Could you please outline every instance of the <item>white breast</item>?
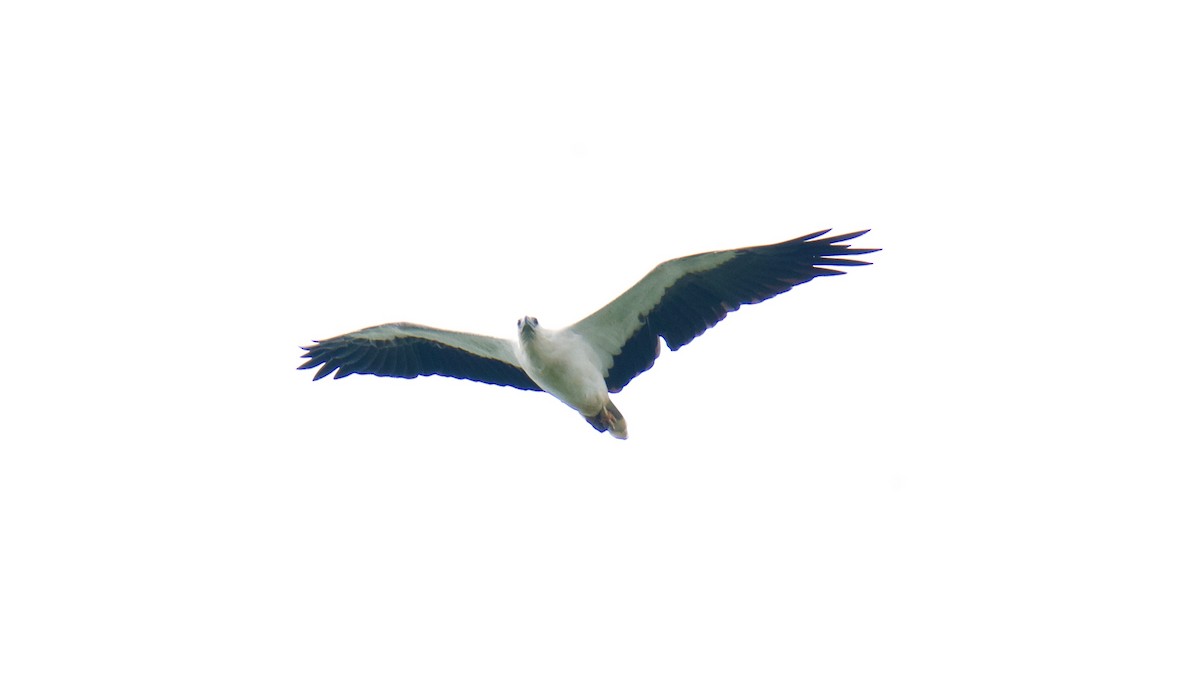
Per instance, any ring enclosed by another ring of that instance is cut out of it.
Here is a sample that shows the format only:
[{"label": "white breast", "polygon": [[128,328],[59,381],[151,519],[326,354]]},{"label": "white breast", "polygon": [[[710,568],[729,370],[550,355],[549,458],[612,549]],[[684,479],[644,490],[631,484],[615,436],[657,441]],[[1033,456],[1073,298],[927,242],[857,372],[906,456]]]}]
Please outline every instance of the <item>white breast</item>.
[{"label": "white breast", "polygon": [[600,359],[591,346],[577,334],[569,329],[557,331],[540,328],[529,338],[519,335],[517,342],[517,354],[518,360],[531,379],[543,389],[574,409],[585,415],[595,415],[608,400],[607,387],[601,372]]}]

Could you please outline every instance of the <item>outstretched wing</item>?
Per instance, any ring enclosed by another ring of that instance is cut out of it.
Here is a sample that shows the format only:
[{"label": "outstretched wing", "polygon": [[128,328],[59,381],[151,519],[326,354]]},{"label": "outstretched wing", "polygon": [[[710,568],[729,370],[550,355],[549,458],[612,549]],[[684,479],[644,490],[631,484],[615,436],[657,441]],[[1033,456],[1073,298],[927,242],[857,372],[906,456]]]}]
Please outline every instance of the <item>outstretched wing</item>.
[{"label": "outstretched wing", "polygon": [[427,375],[440,375],[527,390],[540,390],[519,365],[512,342],[493,337],[444,330],[408,323],[393,323],[368,328],[321,341],[305,348],[307,361],[298,369],[309,369],[320,366],[313,380],[318,380],[336,371],[335,380],[355,373],[406,378]]},{"label": "outstretched wing", "polygon": [[601,356],[608,355],[611,360],[604,374],[610,392],[618,392],[636,376],[650,368],[659,354],[659,336],[674,351],[687,344],[742,305],[761,302],[817,277],[844,274],[843,271],[821,267],[868,265],[866,261],[835,257],[871,253],[879,249],[856,249],[841,243],[864,234],[867,230],[820,239],[829,229],[777,244],[703,253],[670,260],[659,265],[635,285],[604,307],[570,327],[585,338]]}]

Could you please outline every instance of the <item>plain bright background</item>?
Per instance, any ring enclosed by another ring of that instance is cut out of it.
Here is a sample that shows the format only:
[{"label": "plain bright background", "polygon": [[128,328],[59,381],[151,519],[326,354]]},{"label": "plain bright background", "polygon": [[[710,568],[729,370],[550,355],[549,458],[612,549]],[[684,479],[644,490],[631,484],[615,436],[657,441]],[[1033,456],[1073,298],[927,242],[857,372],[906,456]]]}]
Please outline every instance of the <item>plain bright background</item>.
[{"label": "plain bright background", "polygon": [[[242,2],[7,3],[0,13],[0,197],[4,368],[0,468],[0,672],[7,674],[1195,674],[1200,672],[1200,446],[1197,433],[1200,56],[1193,3],[1151,2],[542,2]],[[631,427],[628,443],[598,433],[550,396],[439,378],[410,381],[364,377],[310,382],[297,346],[373,324],[405,320],[508,337],[525,313],[558,327],[592,312],[668,257],[777,241],[822,229],[863,230],[875,264],[741,310],[615,396]]]}]

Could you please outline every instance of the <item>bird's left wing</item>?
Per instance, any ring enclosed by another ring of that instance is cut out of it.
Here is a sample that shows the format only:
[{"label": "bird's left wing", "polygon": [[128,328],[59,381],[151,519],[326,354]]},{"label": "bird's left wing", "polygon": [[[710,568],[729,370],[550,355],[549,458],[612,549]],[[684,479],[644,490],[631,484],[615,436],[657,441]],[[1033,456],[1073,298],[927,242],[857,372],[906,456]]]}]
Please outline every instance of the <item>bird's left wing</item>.
[{"label": "bird's left wing", "polygon": [[870,253],[878,249],[858,249],[841,243],[862,235],[865,231],[820,238],[830,232],[826,230],[776,244],[703,253],[670,260],[657,266],[641,280],[606,306],[570,327],[589,342],[602,360],[606,384],[610,392],[618,392],[636,376],[650,368],[659,354],[659,336],[663,338],[671,350],[678,350],[742,305],[760,302],[820,276],[839,275],[842,271],[822,266],[847,266],[868,265],[866,261],[836,257]]},{"label": "bird's left wing", "polygon": [[424,375],[440,375],[527,390],[540,390],[520,366],[510,341],[488,336],[445,330],[408,323],[393,323],[368,328],[317,342],[305,348],[307,361],[298,369],[309,369],[320,366],[313,380],[323,378],[336,370],[335,380],[355,373],[405,378],[413,378]]}]

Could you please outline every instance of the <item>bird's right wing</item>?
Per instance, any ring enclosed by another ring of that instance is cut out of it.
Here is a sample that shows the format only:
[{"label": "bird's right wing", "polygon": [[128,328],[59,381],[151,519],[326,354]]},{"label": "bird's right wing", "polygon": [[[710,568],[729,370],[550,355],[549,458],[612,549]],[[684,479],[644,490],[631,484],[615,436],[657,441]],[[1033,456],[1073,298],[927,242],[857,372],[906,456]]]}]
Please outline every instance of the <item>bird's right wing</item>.
[{"label": "bird's right wing", "polygon": [[318,380],[336,371],[334,379],[357,373],[391,377],[410,378],[425,375],[440,375],[527,390],[540,390],[519,365],[512,342],[503,339],[406,323],[393,323],[368,328],[317,342],[305,348],[307,361],[298,369],[309,369],[320,366],[313,380]]},{"label": "bird's right wing", "polygon": [[602,369],[610,392],[618,392],[636,376],[650,368],[659,354],[659,337],[663,339],[672,351],[687,344],[743,305],[760,302],[818,277],[844,274],[831,266],[867,266],[867,261],[840,257],[872,253],[878,249],[855,248],[843,243],[862,235],[865,231],[825,237],[829,231],[825,230],[776,244],[709,252],[673,259],[660,264],[636,284],[604,307],[570,327],[590,343],[604,362]]}]

